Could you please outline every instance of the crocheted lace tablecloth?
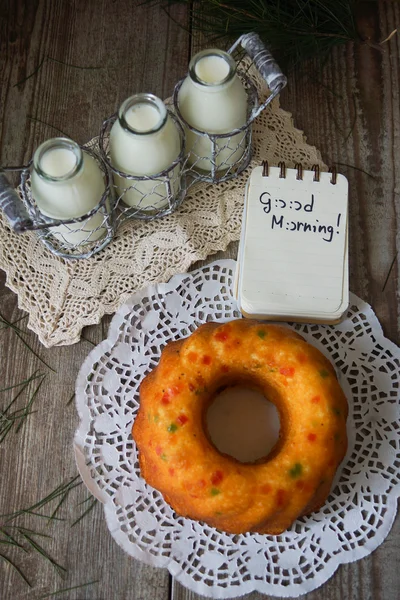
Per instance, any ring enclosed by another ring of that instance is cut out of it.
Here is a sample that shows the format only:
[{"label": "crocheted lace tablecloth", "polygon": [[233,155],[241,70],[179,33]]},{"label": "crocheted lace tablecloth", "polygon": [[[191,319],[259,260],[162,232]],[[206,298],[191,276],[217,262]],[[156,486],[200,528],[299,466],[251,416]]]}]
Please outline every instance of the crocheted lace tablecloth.
[{"label": "crocheted lace tablecloth", "polygon": [[[18,295],[18,306],[29,313],[29,328],[34,331],[45,346],[66,345],[78,342],[83,327],[100,322],[104,314],[114,313],[131,294],[147,285],[167,281],[175,274],[187,271],[191,264],[227,247],[231,241],[239,240],[240,234],[244,187],[250,170],[264,158],[274,165],[283,159],[289,167],[300,161],[306,169],[317,163],[322,170],[326,168],[317,149],[307,144],[303,133],[295,128],[290,114],[280,108],[279,102],[276,98],[253,124],[254,144],[253,158],[249,168],[236,179],[218,185],[199,183],[191,188],[179,210],[167,217],[149,222],[134,220],[125,223],[118,231],[112,243],[98,254],[87,260],[69,261],[56,257],[39,240],[35,233],[14,234],[4,216],[0,213],[0,268],[6,272],[6,285]],[[252,66],[249,73],[264,98],[267,94],[266,84]],[[91,147],[97,149],[98,137],[89,142]]]}]

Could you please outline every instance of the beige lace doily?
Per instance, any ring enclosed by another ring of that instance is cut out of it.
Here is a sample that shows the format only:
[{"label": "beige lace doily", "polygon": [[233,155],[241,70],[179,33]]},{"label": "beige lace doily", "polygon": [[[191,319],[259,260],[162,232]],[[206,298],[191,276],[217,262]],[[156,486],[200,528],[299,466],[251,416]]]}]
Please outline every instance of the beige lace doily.
[{"label": "beige lace doily", "polygon": [[[278,99],[275,99],[254,123],[254,155],[250,167],[236,179],[219,185],[199,183],[191,188],[180,209],[170,216],[150,222],[132,220],[121,227],[112,243],[97,255],[87,260],[67,261],[54,256],[38,239],[35,233],[15,234],[9,227],[4,216],[0,213],[0,268],[6,272],[8,287],[18,295],[18,306],[29,313],[29,328],[35,332],[46,347],[72,344],[79,341],[82,328],[99,322],[104,314],[114,313],[132,293],[151,283],[167,281],[175,274],[187,271],[191,264],[227,247],[229,243],[239,239],[240,235],[244,188],[250,169],[266,158],[274,166],[282,159],[291,167],[298,161],[306,168],[318,163],[321,169],[326,168],[317,149],[307,144],[303,133],[295,128],[290,114],[280,108]],[[266,85],[253,67],[249,72],[264,97],[267,93]],[[95,137],[91,144],[94,148],[98,142]]]}]

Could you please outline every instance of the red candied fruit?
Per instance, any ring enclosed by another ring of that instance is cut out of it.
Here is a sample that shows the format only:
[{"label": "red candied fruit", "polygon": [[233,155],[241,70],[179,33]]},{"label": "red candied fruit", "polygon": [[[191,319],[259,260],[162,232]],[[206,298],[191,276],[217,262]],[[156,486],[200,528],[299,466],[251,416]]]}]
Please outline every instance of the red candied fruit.
[{"label": "red candied fruit", "polygon": [[308,360],[307,356],[303,353],[299,353],[298,355],[298,359],[301,364],[303,364],[308,361]]},{"label": "red candied fruit", "polygon": [[193,392],[196,388],[195,387],[192,383],[189,383],[188,386],[189,390]]},{"label": "red candied fruit", "polygon": [[282,375],[290,377],[293,377],[295,370],[293,367],[281,367],[279,371]]},{"label": "red candied fruit", "polygon": [[170,403],[170,396],[169,392],[165,392],[162,397],[161,399],[161,403],[165,405],[171,404]]},{"label": "red candied fruit", "polygon": [[210,365],[212,361],[211,357],[207,355],[204,355],[202,361],[202,363],[206,365]]},{"label": "red candied fruit", "polygon": [[186,423],[188,422],[188,417],[184,414],[180,414],[176,419],[176,423],[177,421],[178,425],[182,426]]},{"label": "red candied fruit", "polygon": [[169,468],[169,472],[170,476],[173,476],[175,472],[176,471],[172,468]]},{"label": "red candied fruit", "polygon": [[283,506],[285,500],[286,492],[286,491],[282,489],[278,489],[277,492],[277,505],[279,506]]},{"label": "red candied fruit", "polygon": [[230,334],[226,331],[221,331],[216,333],[215,338],[218,341],[224,342],[228,339],[229,335]]},{"label": "red candied fruit", "polygon": [[311,403],[316,404],[320,402],[320,396],[315,396],[311,399]]},{"label": "red candied fruit", "polygon": [[155,450],[157,455],[160,456],[161,456],[163,452],[161,447],[159,446],[157,446]]},{"label": "red candied fruit", "polygon": [[315,433],[309,433],[307,437],[307,438],[310,442],[314,442],[315,441],[317,437]]},{"label": "red candied fruit", "polygon": [[165,391],[161,399],[162,404],[166,405],[170,404],[171,400],[171,398],[177,395],[181,390],[181,386],[179,385],[174,385],[169,388],[169,389]]},{"label": "red candied fruit", "polygon": [[216,486],[217,485],[222,482],[224,476],[223,475],[222,471],[218,470],[216,471],[215,471],[211,477],[211,483]]}]

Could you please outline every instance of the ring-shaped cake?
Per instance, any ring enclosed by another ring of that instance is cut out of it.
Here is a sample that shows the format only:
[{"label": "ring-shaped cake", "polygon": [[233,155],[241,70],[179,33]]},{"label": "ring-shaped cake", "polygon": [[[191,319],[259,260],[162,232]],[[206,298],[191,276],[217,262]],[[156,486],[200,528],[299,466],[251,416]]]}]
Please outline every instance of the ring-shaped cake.
[{"label": "ring-shaped cake", "polygon": [[[141,473],[147,483],[160,491],[166,500],[179,515],[201,521],[230,533],[253,532],[279,534],[288,528],[297,517],[309,514],[323,505],[329,493],[334,475],[347,450],[346,420],[349,406],[331,364],[322,353],[289,328],[241,319],[223,324],[205,323],[186,339],[170,343],[164,348],[158,365],[143,381],[140,388],[140,407],[133,426],[133,436],[138,448]],[[280,436],[272,451],[265,457],[254,463],[243,463],[218,451],[209,437],[205,423],[207,410],[219,391],[235,384],[258,390],[278,408],[280,419]]]}]

